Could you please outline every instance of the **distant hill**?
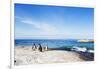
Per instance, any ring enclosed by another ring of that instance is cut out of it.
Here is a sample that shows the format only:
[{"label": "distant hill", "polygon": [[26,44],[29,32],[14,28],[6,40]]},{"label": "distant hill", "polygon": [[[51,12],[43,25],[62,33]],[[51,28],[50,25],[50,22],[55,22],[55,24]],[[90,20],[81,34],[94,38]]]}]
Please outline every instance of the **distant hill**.
[{"label": "distant hill", "polygon": [[80,40],[76,41],[78,42],[94,42],[94,40],[84,39]]}]

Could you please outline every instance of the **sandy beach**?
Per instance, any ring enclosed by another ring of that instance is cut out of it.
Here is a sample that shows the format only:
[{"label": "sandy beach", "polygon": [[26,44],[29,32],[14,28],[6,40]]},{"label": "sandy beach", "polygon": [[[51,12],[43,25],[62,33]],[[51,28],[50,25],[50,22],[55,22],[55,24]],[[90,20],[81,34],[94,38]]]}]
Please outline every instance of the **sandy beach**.
[{"label": "sandy beach", "polygon": [[14,60],[16,66],[17,65],[22,65],[31,64],[35,64],[50,63],[60,63],[69,62],[73,62],[86,61],[82,59],[81,59],[79,54],[74,52],[69,51],[57,50],[51,50],[43,52],[35,51],[33,51],[31,46],[27,46],[23,47],[22,46],[19,46],[15,47],[15,62]]},{"label": "sandy beach", "polygon": [[80,55],[74,52],[65,51],[61,50],[56,50],[41,52],[37,51],[33,51],[31,46],[26,46],[24,47],[19,46],[15,47],[15,65],[19,65],[34,64],[49,63],[56,63],[71,62],[84,61],[84,60],[80,58]]}]

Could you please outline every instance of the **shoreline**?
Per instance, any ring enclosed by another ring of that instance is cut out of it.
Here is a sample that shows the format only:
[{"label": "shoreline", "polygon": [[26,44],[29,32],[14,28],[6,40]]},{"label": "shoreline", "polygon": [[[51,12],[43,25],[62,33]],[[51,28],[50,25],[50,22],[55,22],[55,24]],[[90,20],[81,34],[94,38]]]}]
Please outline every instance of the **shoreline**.
[{"label": "shoreline", "polygon": [[22,46],[19,46],[15,47],[15,59],[14,57],[15,62],[14,60],[15,65],[21,65],[34,64],[38,64],[53,63],[61,63],[74,62],[78,62],[87,61],[85,60],[81,58],[80,59],[80,54],[79,54],[75,52],[70,51],[58,50],[49,50],[44,52],[34,51],[30,48],[33,46],[26,46],[20,47]]}]

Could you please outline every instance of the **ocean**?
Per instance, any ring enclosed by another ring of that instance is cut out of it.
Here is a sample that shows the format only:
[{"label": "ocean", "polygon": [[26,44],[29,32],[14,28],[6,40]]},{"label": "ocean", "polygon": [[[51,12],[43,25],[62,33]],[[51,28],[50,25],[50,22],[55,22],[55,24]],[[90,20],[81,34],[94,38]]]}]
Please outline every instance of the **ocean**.
[{"label": "ocean", "polygon": [[94,49],[94,42],[77,42],[77,39],[15,39],[15,46],[32,46],[34,44],[39,45],[37,44],[41,44],[43,46],[48,46],[48,48],[72,48],[74,46],[81,47],[85,47],[90,49]]}]

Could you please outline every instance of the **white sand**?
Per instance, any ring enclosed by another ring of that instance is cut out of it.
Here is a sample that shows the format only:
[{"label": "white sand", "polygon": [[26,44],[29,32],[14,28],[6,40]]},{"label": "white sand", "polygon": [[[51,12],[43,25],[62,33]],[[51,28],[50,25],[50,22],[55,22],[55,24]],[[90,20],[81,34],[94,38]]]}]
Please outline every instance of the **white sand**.
[{"label": "white sand", "polygon": [[79,54],[78,54],[74,52],[64,51],[60,50],[46,51],[44,52],[34,51],[31,49],[31,45],[29,48],[29,46],[23,47],[17,46],[19,47],[15,47],[15,61],[16,59],[15,65],[21,65],[30,64],[45,63],[56,63],[69,62],[84,61],[84,60],[80,58]]}]

